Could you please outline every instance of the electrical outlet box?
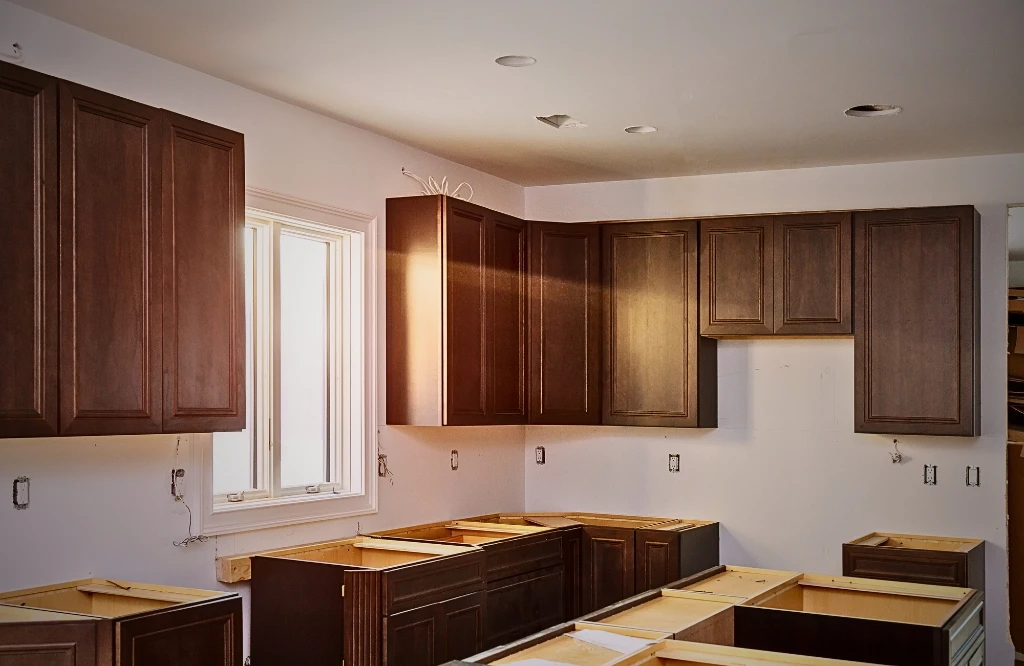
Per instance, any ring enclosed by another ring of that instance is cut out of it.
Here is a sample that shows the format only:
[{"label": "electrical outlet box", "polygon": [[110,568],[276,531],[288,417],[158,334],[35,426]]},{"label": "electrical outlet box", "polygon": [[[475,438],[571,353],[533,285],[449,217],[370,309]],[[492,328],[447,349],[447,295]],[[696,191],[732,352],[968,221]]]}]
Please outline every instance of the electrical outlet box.
[{"label": "electrical outlet box", "polygon": [[451,470],[458,470],[459,464],[458,450],[452,450],[450,459],[451,465]]},{"label": "electrical outlet box", "polygon": [[30,481],[28,477],[21,476],[14,479],[13,490],[13,505],[16,509],[21,510],[27,509],[29,504],[29,487]]},{"label": "electrical outlet box", "polygon": [[980,487],[980,467],[976,466],[967,466],[966,471],[966,485],[969,487]]},{"label": "electrical outlet box", "polygon": [[181,500],[184,498],[185,490],[185,470],[181,468],[171,470],[171,495],[177,500]]},{"label": "electrical outlet box", "polygon": [[535,458],[536,464],[541,465],[545,465],[546,459],[545,449],[542,445],[535,448]]},{"label": "electrical outlet box", "polygon": [[669,465],[668,470],[672,473],[676,473],[680,472],[680,454],[669,454]]},{"label": "electrical outlet box", "polygon": [[925,464],[924,467],[924,485],[937,485],[937,466]]}]

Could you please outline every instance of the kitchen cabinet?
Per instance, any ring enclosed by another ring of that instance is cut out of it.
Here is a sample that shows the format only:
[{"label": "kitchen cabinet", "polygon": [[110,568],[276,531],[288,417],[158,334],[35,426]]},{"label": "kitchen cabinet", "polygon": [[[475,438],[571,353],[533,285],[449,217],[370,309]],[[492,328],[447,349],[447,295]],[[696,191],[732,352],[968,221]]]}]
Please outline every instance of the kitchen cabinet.
[{"label": "kitchen cabinet", "polygon": [[522,221],[443,195],[387,199],[387,386],[387,423],[393,425],[474,425],[526,423],[526,226]]},{"label": "kitchen cabinet", "polygon": [[0,413],[0,437],[54,436],[59,432],[58,373],[59,226],[58,97],[56,79],[5,63],[0,63],[0,170],[0,200],[4,201],[0,230],[0,322]]},{"label": "kitchen cabinet", "polygon": [[78,666],[175,666],[186,663],[214,666],[242,666],[242,603],[238,594],[93,579],[0,594],[0,664],[64,664]]},{"label": "kitchen cabinet", "polygon": [[971,206],[859,212],[855,214],[855,432],[871,433],[976,436],[980,433],[979,347],[980,303],[979,216]]},{"label": "kitchen cabinet", "polygon": [[604,282],[602,404],[601,424],[614,425],[693,427],[714,427],[717,423],[717,353],[715,340],[700,336],[698,322],[698,223],[694,221],[667,222],[602,224],[602,273]]},{"label": "kitchen cabinet", "polygon": [[[608,665],[616,663],[626,655],[636,654],[636,652],[624,652],[581,640],[573,636],[574,632],[588,630],[642,639],[640,650],[653,654],[650,643],[666,638],[667,633],[626,627],[601,626],[585,622],[568,622],[547,629],[525,639],[497,647],[470,657],[470,661],[457,663],[494,664],[511,664],[539,660],[543,663],[589,666],[594,665]],[[638,663],[630,661],[623,663]]]},{"label": "kitchen cabinet", "polygon": [[529,300],[530,370],[530,424],[571,424],[594,425],[601,421],[601,376],[601,297],[600,250],[601,228],[597,225],[530,222],[529,230],[530,296]]},{"label": "kitchen cabinet", "polygon": [[245,426],[245,372],[244,209],[244,141],[241,134],[180,115],[167,113],[169,135],[164,153],[163,222],[163,432],[202,432],[244,430]]},{"label": "kitchen cabinet", "polygon": [[60,264],[61,300],[60,319],[61,435],[141,434],[162,431],[161,244],[161,167],[166,134],[161,110],[63,81],[60,85],[60,143],[61,163]]},{"label": "kitchen cabinet", "polygon": [[704,335],[727,336],[800,335],[848,335],[852,332],[851,281],[851,214],[846,212],[708,219],[701,221],[701,331]]},{"label": "kitchen cabinet", "polygon": [[343,663],[365,666],[424,664],[429,666],[482,649],[485,614],[485,556],[481,549],[470,544],[421,542],[365,537],[353,538],[218,559],[218,579],[225,583],[251,579],[251,651],[254,664],[306,663],[339,666]]},{"label": "kitchen cabinet", "polygon": [[582,594],[584,612],[603,607],[633,595],[635,590],[634,565],[635,533],[633,529],[624,527],[587,525],[583,528],[582,551],[582,566],[583,574]]},{"label": "kitchen cabinet", "polygon": [[872,533],[858,539],[843,544],[843,576],[871,578],[985,590],[985,544],[983,540],[880,533]]},{"label": "kitchen cabinet", "polygon": [[237,133],[5,63],[0,69],[0,188],[6,204],[0,243],[0,317],[13,324],[0,333],[0,365],[5,379],[0,385],[0,437],[103,435],[241,430],[245,422],[244,235],[244,139]]}]

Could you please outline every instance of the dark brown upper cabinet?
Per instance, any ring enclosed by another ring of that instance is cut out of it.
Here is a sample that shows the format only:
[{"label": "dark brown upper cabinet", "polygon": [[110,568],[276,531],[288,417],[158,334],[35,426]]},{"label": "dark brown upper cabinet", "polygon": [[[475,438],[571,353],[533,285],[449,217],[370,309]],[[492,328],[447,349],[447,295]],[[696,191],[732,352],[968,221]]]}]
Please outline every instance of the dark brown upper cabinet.
[{"label": "dark brown upper cabinet", "polygon": [[774,219],[774,333],[791,335],[848,335],[852,333],[852,229],[851,214],[847,212],[778,215]]},{"label": "dark brown upper cabinet", "polygon": [[743,217],[706,220],[701,221],[700,289],[701,293],[700,332],[704,335],[766,335],[774,333],[774,315],[773,222],[771,217]]},{"label": "dark brown upper cabinet", "polygon": [[980,428],[979,353],[979,217],[972,206],[860,212],[855,214],[855,432],[873,433],[978,436]]},{"label": "dark brown upper cabinet", "polygon": [[463,201],[440,195],[387,199],[386,267],[387,357],[387,423],[391,425],[476,425],[526,423],[526,230],[524,222]]},{"label": "dark brown upper cabinet", "polygon": [[0,437],[49,436],[59,433],[58,391],[59,201],[57,79],[0,62],[0,202],[0,301]]},{"label": "dark brown upper cabinet", "polygon": [[851,299],[851,217],[848,212],[714,219],[701,221],[701,334],[713,336],[816,335],[848,335],[852,332]]},{"label": "dark brown upper cabinet", "polygon": [[0,234],[0,359],[0,437],[133,434],[238,430],[244,427],[244,178],[242,138],[239,134],[15,66],[0,64],[0,192],[4,201]]},{"label": "dark brown upper cabinet", "polygon": [[597,225],[530,222],[530,316],[530,424],[599,424],[601,415],[600,364],[601,300],[600,249],[601,227]]},{"label": "dark brown upper cabinet", "polygon": [[603,379],[602,423],[613,425],[695,427],[715,427],[717,419],[717,357],[715,340],[699,336],[698,320],[698,223],[694,221],[667,221],[648,223],[623,223],[602,225],[602,273],[604,281],[603,338]]},{"label": "dark brown upper cabinet", "polygon": [[245,378],[244,205],[244,147],[242,134],[175,114],[167,114],[169,134],[164,153],[163,224],[163,432],[200,432],[242,430],[245,426]]},{"label": "dark brown upper cabinet", "polygon": [[161,331],[161,169],[165,135],[161,110],[63,81],[60,85],[61,212],[60,217],[61,258],[60,361],[61,435],[95,435],[157,433],[162,428],[161,389],[162,376]]}]

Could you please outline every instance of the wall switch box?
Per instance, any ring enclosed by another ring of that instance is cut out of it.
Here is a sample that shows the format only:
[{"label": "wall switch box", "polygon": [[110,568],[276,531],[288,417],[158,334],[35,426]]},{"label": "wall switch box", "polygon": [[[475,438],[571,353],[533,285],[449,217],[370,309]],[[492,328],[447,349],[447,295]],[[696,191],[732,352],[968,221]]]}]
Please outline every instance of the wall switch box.
[{"label": "wall switch box", "polygon": [[969,487],[980,487],[980,467],[976,466],[967,466],[966,471],[966,485]]},{"label": "wall switch box", "polygon": [[27,509],[29,504],[29,487],[30,481],[28,477],[20,476],[15,479],[13,485],[13,505],[16,509],[21,510]]}]

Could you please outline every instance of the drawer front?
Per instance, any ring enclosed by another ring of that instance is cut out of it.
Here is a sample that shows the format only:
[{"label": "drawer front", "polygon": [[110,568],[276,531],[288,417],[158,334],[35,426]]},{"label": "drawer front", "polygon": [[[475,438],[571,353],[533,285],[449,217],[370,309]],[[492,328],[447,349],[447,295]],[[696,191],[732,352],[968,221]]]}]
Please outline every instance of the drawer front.
[{"label": "drawer front", "polygon": [[485,557],[482,550],[411,564],[383,572],[384,598],[384,614],[389,615],[483,590],[485,581]]},{"label": "drawer front", "polygon": [[561,533],[553,531],[486,544],[483,549],[486,555],[487,581],[491,582],[553,566],[561,565],[563,560]]},{"label": "drawer front", "polygon": [[917,583],[964,587],[968,587],[967,566],[966,556],[961,553],[943,553],[932,551],[916,551],[909,549],[887,549],[883,551],[876,547],[862,547],[846,545],[844,549],[844,561],[843,572],[845,576],[870,578]]},{"label": "drawer front", "polygon": [[502,580],[488,585],[487,598],[486,630],[485,649],[513,641],[554,625],[562,621],[563,569],[560,565],[532,573]]}]

